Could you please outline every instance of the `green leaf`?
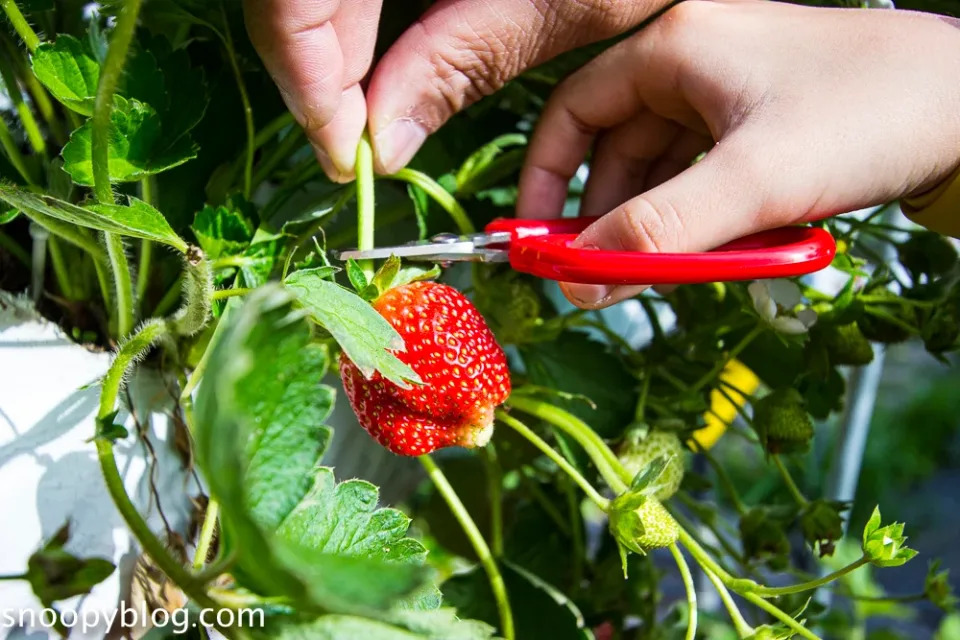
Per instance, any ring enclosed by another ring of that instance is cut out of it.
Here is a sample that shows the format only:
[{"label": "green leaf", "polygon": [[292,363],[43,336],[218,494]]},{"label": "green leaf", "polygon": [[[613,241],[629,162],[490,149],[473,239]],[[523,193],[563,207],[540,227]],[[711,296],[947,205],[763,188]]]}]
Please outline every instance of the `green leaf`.
[{"label": "green leaf", "polygon": [[[554,587],[534,575],[507,561],[500,561],[500,567],[512,607],[517,638],[549,638],[553,640],[592,640],[593,635],[587,627],[580,611],[570,599]],[[445,600],[454,605],[462,616],[477,619],[496,626],[499,619],[486,574],[479,566],[468,572],[451,578],[442,585]]]},{"label": "green leaf", "polygon": [[298,271],[288,276],[285,285],[296,293],[301,303],[310,313],[316,322],[325,328],[341,346],[346,354],[365,376],[369,377],[378,371],[384,377],[401,387],[410,388],[409,382],[422,383],[416,372],[396,357],[392,352],[405,350],[404,342],[399,333],[362,298],[337,284],[329,282],[315,269]]},{"label": "green leaf", "polygon": [[69,525],[64,525],[43,548],[30,556],[26,578],[38,599],[46,606],[50,606],[53,602],[89,593],[92,588],[104,580],[115,571],[115,566],[109,561],[97,558],[89,559],[81,559],[67,552],[63,548],[69,538]]},{"label": "green leaf", "polygon": [[666,468],[669,461],[666,456],[660,455],[652,460],[636,474],[631,483],[630,488],[632,492],[636,492],[646,495],[653,495],[659,487],[658,481]]},{"label": "green leaf", "polygon": [[351,284],[358,293],[360,293],[364,291],[368,285],[367,278],[357,261],[351,258],[346,261],[346,273]]},{"label": "green leaf", "polygon": [[[198,149],[189,136],[170,137],[163,132],[161,118],[153,107],[134,99],[128,100],[116,95],[108,135],[108,167],[111,182],[124,182],[135,181],[182,164],[196,157]],[[69,141],[63,149],[64,168],[78,184],[89,186],[93,185],[92,151],[92,123],[89,121],[72,133]]]},{"label": "green leaf", "polygon": [[605,345],[591,339],[585,333],[565,331],[555,341],[530,343],[523,345],[520,350],[530,381],[537,385],[587,397],[595,404],[596,410],[581,401],[572,400],[556,403],[588,423],[599,434],[606,437],[618,436],[632,420],[637,398],[636,381],[619,358],[611,353]]},{"label": "green leaf", "polygon": [[200,246],[208,258],[213,259],[220,257],[240,254],[246,249],[253,237],[254,233],[253,223],[238,209],[222,205],[216,207],[207,205],[197,213],[191,228]]},{"label": "green leaf", "polygon": [[169,100],[166,91],[166,83],[155,56],[147,50],[139,49],[126,62],[119,92],[126,98],[133,99],[150,106],[158,113],[162,113],[166,110]]},{"label": "green leaf", "polygon": [[0,225],[7,224],[11,222],[17,218],[20,212],[17,208],[8,208],[5,206],[0,207]]},{"label": "green leaf", "polygon": [[284,622],[268,626],[265,637],[282,640],[353,640],[359,637],[368,640],[486,640],[492,636],[494,630],[482,622],[458,619],[453,609],[445,608],[431,611],[408,611],[396,612],[388,617],[389,623],[343,615],[328,615],[304,622]]},{"label": "green leaf", "polygon": [[456,175],[457,194],[462,195],[470,195],[481,189],[489,186],[520,168],[524,157],[524,150],[500,156],[505,149],[515,146],[524,146],[527,142],[526,136],[520,133],[507,133],[482,146],[470,156],[461,166]]},{"label": "green leaf", "polygon": [[96,92],[99,79],[100,65],[81,41],[69,35],[62,34],[52,43],[43,43],[38,46],[32,57],[32,66],[35,75],[57,100],[70,109],[85,116],[92,116]]},{"label": "green leaf", "polygon": [[80,226],[158,242],[175,248],[183,253],[187,252],[187,245],[171,228],[161,213],[143,201],[129,195],[127,205],[94,204],[83,207],[59,200],[50,196],[30,192],[11,185],[0,185],[0,199],[16,208],[28,211],[33,211]]},{"label": "green leaf", "polygon": [[[304,312],[295,309],[293,296],[278,285],[267,285],[254,292],[241,304],[231,304],[222,320],[223,332],[210,357],[208,372],[197,394],[195,430],[197,462],[220,506],[225,549],[236,558],[233,573],[241,585],[264,595],[288,597],[301,609],[353,613],[377,613],[417,591],[424,575],[420,567],[366,557],[328,553],[309,536],[279,535],[278,528],[288,515],[310,509],[308,492],[330,431],[320,423],[330,410],[333,392],[319,382],[327,366],[326,350],[313,345]],[[338,514],[325,512],[324,516],[338,521]]]},{"label": "green leaf", "polygon": [[862,543],[863,553],[873,565],[880,567],[892,567],[902,565],[917,555],[917,551],[905,546],[906,538],[903,534],[904,523],[895,523],[885,526],[881,526],[881,514],[877,505],[874,510],[863,531]]}]

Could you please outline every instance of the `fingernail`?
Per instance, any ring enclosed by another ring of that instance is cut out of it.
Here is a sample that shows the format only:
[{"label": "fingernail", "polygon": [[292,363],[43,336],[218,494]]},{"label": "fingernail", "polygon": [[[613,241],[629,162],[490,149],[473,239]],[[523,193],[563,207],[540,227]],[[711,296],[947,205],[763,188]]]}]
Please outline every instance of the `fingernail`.
[{"label": "fingernail", "polygon": [[573,303],[580,307],[591,308],[596,306],[601,303],[611,295],[612,287],[605,285],[579,284],[565,284],[566,293]]},{"label": "fingernail", "polygon": [[327,176],[334,182],[343,182],[344,175],[334,164],[326,150],[319,146],[314,144],[313,147],[316,158]]},{"label": "fingernail", "polygon": [[384,171],[388,173],[393,173],[404,167],[411,160],[426,138],[427,133],[422,126],[407,118],[398,118],[388,125],[385,129],[375,136],[375,144],[379,163]]}]

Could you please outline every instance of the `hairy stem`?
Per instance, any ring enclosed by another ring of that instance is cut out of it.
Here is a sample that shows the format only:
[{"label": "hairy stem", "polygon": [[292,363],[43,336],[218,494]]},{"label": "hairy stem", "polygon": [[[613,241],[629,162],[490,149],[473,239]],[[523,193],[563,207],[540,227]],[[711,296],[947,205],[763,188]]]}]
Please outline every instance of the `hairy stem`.
[{"label": "hairy stem", "polygon": [[217,525],[219,509],[219,505],[217,501],[211,498],[209,501],[202,525],[193,562],[193,568],[197,571],[203,569],[208,557],[210,548]]},{"label": "hairy stem", "polygon": [[[94,112],[91,120],[92,128],[91,154],[95,197],[99,203],[114,204],[115,200],[110,182],[109,161],[109,133],[114,94],[122,72],[136,26],[141,0],[128,0],[123,6],[117,20],[101,72],[95,100]],[[121,238],[111,233],[103,233],[114,278],[116,303],[117,333],[122,338],[129,334],[133,327],[134,318],[132,282],[130,269]]]},{"label": "hairy stem", "polygon": [[685,588],[689,614],[689,620],[687,630],[685,636],[685,640],[695,640],[697,628],[697,619],[698,615],[696,591],[688,564],[684,558],[676,543],[669,545],[669,549],[674,558],[681,576]]},{"label": "hairy stem", "polygon": [[430,176],[414,169],[404,168],[393,174],[386,177],[410,183],[422,189],[439,205],[450,215],[460,232],[465,235],[477,232],[467,213],[455,198]]},{"label": "hairy stem", "polygon": [[753,592],[762,597],[774,597],[810,591],[830,583],[851,572],[869,563],[869,559],[864,556],[857,560],[825,576],[810,581],[782,587],[768,587],[760,585],[753,589]]},{"label": "hairy stem", "polygon": [[609,507],[609,501],[605,498],[562,456],[532,430],[516,418],[501,410],[497,410],[496,418],[516,431],[547,456],[578,485],[591,500],[605,513]]},{"label": "hairy stem", "polygon": [[[362,251],[373,249],[375,245],[375,200],[373,158],[372,148],[368,136],[364,133],[358,145],[356,157],[356,188],[358,224],[358,249]],[[374,272],[373,260],[364,260],[359,263],[368,282],[373,278]]]},{"label": "hairy stem", "polygon": [[23,41],[29,51],[33,53],[40,43],[40,41],[35,31],[31,27],[18,7],[15,0],[0,0],[0,5],[14,29]]},{"label": "hairy stem", "polygon": [[232,297],[243,296],[250,293],[254,290],[250,288],[234,288],[232,289],[225,289],[215,290],[212,295],[213,300],[220,300]]},{"label": "hairy stem", "polygon": [[502,634],[506,640],[516,640],[513,617],[504,582],[496,562],[487,544],[473,519],[440,469],[428,455],[423,455],[418,458],[432,481],[463,529],[488,576],[499,614]]},{"label": "hairy stem", "polygon": [[75,299],[75,294],[70,277],[70,273],[63,255],[61,246],[58,239],[51,234],[47,239],[47,248],[51,258],[51,262],[58,285],[61,293],[66,299],[71,300]]}]

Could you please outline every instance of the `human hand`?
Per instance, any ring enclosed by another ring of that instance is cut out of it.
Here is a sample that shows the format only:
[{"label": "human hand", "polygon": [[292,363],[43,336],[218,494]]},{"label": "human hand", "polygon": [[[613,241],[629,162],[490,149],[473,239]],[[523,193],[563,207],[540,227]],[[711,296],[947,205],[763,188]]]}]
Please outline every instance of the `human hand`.
[{"label": "human hand", "polygon": [[[642,32],[615,46],[565,81],[548,102],[532,140],[520,183],[518,217],[545,218],[560,216],[569,181],[593,145],[591,172],[581,206],[581,215],[606,215],[578,236],[576,246],[616,250],[671,252],[705,251],[757,231],[812,220],[921,192],[950,175],[960,162],[960,31],[934,16],[903,11],[811,8],[770,2],[689,0],[676,6]],[[636,294],[644,287],[563,284],[565,295],[578,306],[599,309]],[[702,160],[690,167],[697,154],[709,150]]]},{"label": "human hand", "polygon": [[367,92],[369,123],[378,171],[389,174],[403,167],[414,155],[428,135],[438,129],[450,116],[482,97],[494,92],[518,74],[563,52],[625,32],[667,4],[668,0],[542,0],[523,2],[515,0],[439,0],[397,40],[378,62],[371,76]]},{"label": "human hand", "polygon": [[244,0],[244,16],[250,39],[277,85],[286,104],[313,144],[319,162],[329,177],[337,182],[353,180],[356,148],[367,121],[366,101],[360,82],[369,69],[373,54],[382,0]]}]

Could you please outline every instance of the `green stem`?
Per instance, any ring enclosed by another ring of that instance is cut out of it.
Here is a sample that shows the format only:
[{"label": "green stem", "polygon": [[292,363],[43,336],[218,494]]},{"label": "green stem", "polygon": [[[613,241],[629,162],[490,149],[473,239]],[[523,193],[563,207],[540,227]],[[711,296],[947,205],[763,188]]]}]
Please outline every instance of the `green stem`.
[{"label": "green stem", "polygon": [[[108,490],[118,510],[129,528],[145,551],[163,572],[193,600],[202,607],[216,606],[186,569],[169,554],[164,544],[155,536],[139,513],[127,494],[114,457],[112,441],[106,438],[96,437],[96,444],[101,470]],[[122,344],[102,381],[102,386],[97,419],[106,419],[113,413],[122,383],[130,366],[167,333],[167,326],[164,321],[155,319],[144,324],[141,329]]]},{"label": "green stem", "polygon": [[29,253],[8,235],[0,230],[0,248],[4,249],[27,267],[31,267],[31,258]]},{"label": "green stem", "polygon": [[238,268],[249,265],[254,264],[254,259],[248,257],[236,255],[238,256],[226,256],[212,260],[212,268],[215,270],[229,268]]},{"label": "green stem", "polygon": [[159,317],[167,315],[174,307],[181,297],[183,286],[183,274],[181,273],[174,281],[160,300],[155,307],[151,315],[154,317]]},{"label": "green stem", "polygon": [[270,176],[278,165],[290,156],[293,151],[301,144],[304,136],[302,129],[298,128],[291,131],[274,147],[272,151],[258,162],[256,171],[252,178],[252,183],[251,190],[255,189],[262,182]]},{"label": "green stem", "polygon": [[584,492],[602,511],[606,512],[609,507],[609,500],[600,495],[594,487],[561,455],[527,426],[511,415],[501,410],[497,410],[496,418],[512,428],[545,454],[581,488]]},{"label": "green stem", "polygon": [[649,321],[653,335],[653,340],[656,342],[662,341],[664,337],[664,332],[660,323],[659,316],[649,297],[641,295],[638,299]]},{"label": "green stem", "polygon": [[61,294],[67,299],[71,300],[75,299],[75,293],[71,281],[69,272],[62,252],[62,248],[57,237],[51,234],[47,239],[47,247],[51,258],[51,262]]},{"label": "green stem", "polygon": [[578,418],[558,407],[531,397],[513,394],[508,401],[509,405],[524,412],[542,419],[570,435],[584,448],[610,487],[619,494],[626,490],[632,479],[606,444],[589,426]]},{"label": "green stem", "polygon": [[211,498],[209,501],[202,525],[199,537],[193,564],[194,570],[198,571],[203,569],[208,556],[214,533],[216,529],[219,509],[219,503]]},{"label": "green stem", "polygon": [[756,594],[762,597],[777,597],[796,593],[800,593],[813,590],[834,581],[847,574],[869,563],[869,559],[865,557],[861,558],[825,576],[810,581],[782,587],[767,587],[759,585],[751,591]]},{"label": "green stem", "polygon": [[226,50],[231,69],[235,79],[243,108],[246,133],[246,148],[244,164],[243,195],[245,199],[250,199],[252,188],[252,178],[255,147],[255,128],[252,107],[244,80],[238,63],[233,41],[223,2],[221,2],[221,12],[223,19],[223,32],[215,32],[220,36]]},{"label": "green stem", "polygon": [[[140,250],[140,256],[137,274],[136,293],[138,301],[142,302],[145,297],[149,283],[150,275],[150,270],[153,252],[153,242],[145,239],[141,241]],[[148,176],[140,182],[141,195],[141,199],[152,206],[155,206],[155,180],[152,176]]]},{"label": "green stem", "polygon": [[641,385],[641,389],[637,405],[635,411],[635,421],[638,423],[642,423],[645,417],[646,401],[647,403],[652,376],[652,371],[647,367],[644,371],[644,376]]},{"label": "green stem", "polygon": [[739,638],[747,638],[755,632],[754,628],[747,623],[728,590],[714,573],[708,570],[704,569],[704,573],[714,586],[732,621]]},{"label": "green stem", "polygon": [[34,181],[28,169],[24,158],[16,144],[5,121],[0,117],[0,147],[2,147],[8,159],[27,185],[33,185]]},{"label": "green stem", "polygon": [[223,289],[214,291],[212,295],[212,300],[222,300],[231,297],[247,295],[253,291],[253,289],[247,288],[234,288],[232,289]]},{"label": "green stem", "polygon": [[476,230],[467,213],[452,194],[447,191],[430,176],[414,169],[404,168],[393,174],[386,177],[410,183],[422,189],[439,205],[450,215],[460,232],[465,235],[475,233]]},{"label": "green stem", "polygon": [[563,478],[562,487],[567,498],[570,521],[570,528],[572,545],[573,567],[573,583],[575,592],[580,589],[583,582],[585,549],[582,514],[580,508],[580,501],[572,482],[567,478]]},{"label": "green stem", "polygon": [[0,575],[0,581],[10,581],[27,580],[28,577],[27,574],[20,574],[18,575]]},{"label": "green stem", "polygon": [[802,508],[809,506],[809,501],[800,491],[791,475],[785,466],[779,455],[771,455],[772,458],[788,490],[795,501]]},{"label": "green stem", "polygon": [[[375,245],[375,200],[373,158],[372,148],[368,137],[365,133],[358,144],[356,159],[356,189],[358,224],[358,249],[362,251],[373,249]],[[362,260],[360,265],[368,281],[372,279],[374,272],[373,260]]]},{"label": "green stem", "polygon": [[[136,26],[141,0],[128,0],[123,5],[117,20],[99,79],[92,119],[91,153],[95,196],[99,203],[114,204],[115,200],[110,181],[109,164],[109,137],[114,94],[119,81]],[[104,233],[109,258],[114,277],[118,335],[122,338],[129,334],[133,327],[134,318],[132,281],[129,266],[121,238],[111,233]]]},{"label": "green stem", "polygon": [[0,5],[12,25],[17,33],[23,41],[29,51],[33,53],[40,43],[38,36],[28,23],[14,0],[0,0]]},{"label": "green stem", "polygon": [[792,617],[774,605],[768,602],[759,596],[753,593],[747,593],[742,596],[748,601],[767,612],[771,615],[779,620],[791,629],[797,634],[809,640],[822,640],[819,637],[801,624]]},{"label": "green stem", "polygon": [[727,354],[726,358],[720,361],[708,372],[690,387],[690,391],[694,392],[698,391],[717,377],[729,363],[733,360],[755,339],[766,329],[763,325],[756,325],[753,329],[744,336],[739,343],[732,348]]},{"label": "green stem", "polygon": [[720,483],[738,514],[743,515],[747,510],[730,478],[721,464],[703,447],[694,439],[693,442],[700,454],[703,455],[713,469]]},{"label": "green stem", "polygon": [[454,490],[442,472],[428,455],[423,455],[418,458],[432,481],[463,529],[488,576],[499,614],[502,634],[505,640],[515,640],[514,622],[504,582],[496,562],[480,531]]},{"label": "green stem", "polygon": [[35,153],[42,156],[46,153],[46,145],[38,124],[29,106],[24,100],[13,68],[8,62],[6,54],[0,56],[0,77],[3,81],[9,98],[17,112],[29,142]]},{"label": "green stem", "polygon": [[[289,111],[285,111],[266,125],[255,135],[254,142],[254,147],[259,148],[275,136],[285,128],[296,124],[294,117]],[[315,159],[311,164],[316,164]]]},{"label": "green stem", "polygon": [[685,636],[685,640],[695,640],[697,628],[697,616],[698,618],[696,591],[688,564],[684,558],[676,543],[669,545],[669,550],[673,556],[679,571],[685,588],[689,613],[689,620],[687,630]]},{"label": "green stem", "polygon": [[222,314],[210,338],[208,345],[181,392],[180,403],[190,403],[192,394],[201,380],[209,361],[211,355],[219,341],[222,337],[227,318],[231,312],[231,305],[227,305]]},{"label": "green stem", "polygon": [[502,474],[494,444],[490,442],[480,451],[484,463],[490,509],[491,527],[491,545],[494,556],[498,558],[503,556],[503,521],[502,498]]}]

